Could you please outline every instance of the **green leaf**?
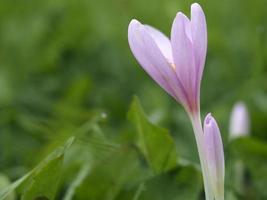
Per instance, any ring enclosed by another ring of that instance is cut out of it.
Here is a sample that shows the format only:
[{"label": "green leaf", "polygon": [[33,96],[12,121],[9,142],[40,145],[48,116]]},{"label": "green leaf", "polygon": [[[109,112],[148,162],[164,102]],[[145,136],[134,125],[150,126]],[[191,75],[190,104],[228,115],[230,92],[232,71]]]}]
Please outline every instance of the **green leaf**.
[{"label": "green leaf", "polygon": [[77,188],[75,196],[75,199],[94,199],[109,200],[116,199],[119,194],[124,188],[128,188],[129,186],[139,182],[143,178],[151,174],[145,170],[141,169],[141,164],[139,160],[139,155],[136,150],[137,149],[130,146],[123,146],[115,151],[110,153],[104,158],[95,165],[93,167],[86,178]]},{"label": "green leaf", "polygon": [[60,173],[63,161],[63,154],[58,157],[52,160],[43,167],[41,169],[37,170],[23,183],[22,200],[43,199],[47,199],[51,200],[55,197],[60,176]]},{"label": "green leaf", "polygon": [[180,167],[167,173],[162,174],[153,178],[145,183],[144,188],[145,188],[138,199],[139,200],[146,200],[151,199],[156,200],[160,200],[164,199],[169,200],[191,200],[198,199],[200,193],[202,180],[201,176],[199,172],[195,167],[188,165],[189,166]]},{"label": "green leaf", "polygon": [[266,189],[267,181],[267,143],[258,140],[253,138],[239,138],[230,143],[230,148],[231,152],[236,159],[237,160],[241,161],[248,171],[250,175],[250,179],[246,181],[245,186],[247,187],[245,190],[246,193],[245,196],[249,196],[254,199],[256,197],[263,199],[267,198],[267,193]]},{"label": "green leaf", "polygon": [[90,165],[87,163],[85,163],[81,168],[79,171],[77,175],[69,187],[64,197],[64,200],[71,200],[73,197],[76,191],[76,190],[82,183],[87,176],[90,170]]},{"label": "green leaf", "polygon": [[22,188],[22,200],[45,199],[51,200],[55,198],[56,193],[60,178],[62,165],[63,163],[64,155],[66,151],[74,141],[73,137],[66,142],[64,146],[60,147],[57,149],[44,160],[41,164],[36,167],[28,179],[23,183]]},{"label": "green leaf", "polygon": [[21,178],[16,181],[2,190],[0,192],[0,200],[7,200],[10,194],[11,195],[13,193],[15,189],[19,187],[29,176],[31,172],[25,175]]},{"label": "green leaf", "polygon": [[20,195],[21,193],[22,200],[46,199],[50,200],[54,199],[56,194],[57,188],[59,181],[61,169],[65,152],[71,145],[74,141],[74,137],[70,137],[67,141],[63,146],[59,147],[55,150],[49,155],[39,164],[31,171],[27,174],[21,178],[10,185],[0,192],[0,200],[4,200],[16,189],[18,189]]},{"label": "green leaf", "polygon": [[151,123],[146,116],[143,110],[137,97],[135,97],[131,105],[128,115],[129,120],[135,125],[138,137],[136,142],[138,147],[145,157],[149,165],[154,171],[156,173],[160,173],[168,170],[174,168],[177,164],[177,155],[174,142],[168,131],[165,129],[157,126]]}]

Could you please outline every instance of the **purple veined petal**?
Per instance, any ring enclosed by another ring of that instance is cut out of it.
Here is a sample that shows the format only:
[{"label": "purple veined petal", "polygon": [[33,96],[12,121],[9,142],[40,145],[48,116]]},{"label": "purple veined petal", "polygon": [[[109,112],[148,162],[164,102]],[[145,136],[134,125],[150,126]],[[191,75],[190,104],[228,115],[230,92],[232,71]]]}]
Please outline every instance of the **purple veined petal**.
[{"label": "purple veined petal", "polygon": [[128,38],[130,47],[132,52],[139,63],[148,74],[168,93],[172,96],[178,101],[182,103],[185,102],[184,92],[181,90],[179,81],[178,81],[174,71],[170,64],[164,56],[156,43],[153,38],[149,33],[146,27],[136,20],[132,20],[129,25],[128,32]]},{"label": "purple veined petal", "polygon": [[212,114],[208,114],[205,119],[204,122],[204,146],[205,150],[206,162],[208,168],[210,180],[211,184],[213,188],[215,197],[217,196],[221,197],[224,193],[224,183],[225,169],[224,156],[223,145],[219,128],[215,120],[211,115]]},{"label": "purple veined petal", "polygon": [[146,29],[152,37],[160,49],[162,53],[169,62],[173,64],[172,50],[171,47],[170,39],[161,32],[155,28],[151,26],[147,25],[144,25]]},{"label": "purple veined petal", "polygon": [[192,39],[194,51],[195,61],[198,76],[197,79],[197,86],[200,87],[200,83],[205,63],[207,48],[207,27],[206,22],[205,15],[200,5],[196,3],[195,3],[191,5],[191,23]]},{"label": "purple veined petal", "polygon": [[188,95],[189,103],[191,107],[195,107],[197,103],[195,88],[196,73],[194,55],[193,48],[190,36],[190,22],[188,18],[183,14],[179,12],[174,20],[172,27],[171,34],[171,43],[173,55],[174,62],[176,67],[175,66],[176,73],[178,77],[183,85]]}]

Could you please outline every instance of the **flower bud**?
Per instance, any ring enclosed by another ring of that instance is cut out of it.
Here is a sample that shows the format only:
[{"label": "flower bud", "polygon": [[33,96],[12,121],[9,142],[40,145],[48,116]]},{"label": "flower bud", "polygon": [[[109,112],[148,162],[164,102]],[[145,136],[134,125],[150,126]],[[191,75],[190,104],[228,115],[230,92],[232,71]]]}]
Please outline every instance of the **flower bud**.
[{"label": "flower bud", "polygon": [[237,137],[244,136],[248,135],[250,131],[250,123],[249,116],[246,105],[242,102],[238,102],[234,107],[231,114],[230,120],[230,124],[229,131],[231,140],[232,139]]},{"label": "flower bud", "polygon": [[209,176],[209,180],[216,200],[219,199],[223,199],[224,197],[224,179],[225,173],[224,156],[223,145],[219,128],[215,120],[211,115],[212,114],[208,114],[205,119],[204,124],[204,144],[206,163],[208,171]]}]

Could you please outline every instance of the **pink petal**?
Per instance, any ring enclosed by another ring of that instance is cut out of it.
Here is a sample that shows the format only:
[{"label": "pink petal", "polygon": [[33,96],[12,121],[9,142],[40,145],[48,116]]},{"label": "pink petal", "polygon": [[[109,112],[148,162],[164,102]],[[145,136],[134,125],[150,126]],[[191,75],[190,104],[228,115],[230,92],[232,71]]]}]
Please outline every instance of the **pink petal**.
[{"label": "pink petal", "polygon": [[198,86],[200,86],[200,83],[205,63],[207,48],[207,27],[206,22],[205,15],[200,5],[196,3],[195,3],[191,5],[191,23],[192,39],[194,51],[195,61],[197,70],[198,78]]},{"label": "pink petal", "polygon": [[204,145],[206,157],[207,164],[209,172],[212,185],[214,187],[215,193],[222,193],[223,195],[224,185],[224,177],[225,173],[224,160],[224,156],[223,145],[219,128],[215,120],[211,115],[212,114],[208,114],[205,119],[204,122]]},{"label": "pink petal", "polygon": [[155,28],[151,26],[147,25],[144,25],[149,34],[151,35],[153,39],[156,43],[157,45],[160,49],[162,53],[165,57],[170,63],[173,63],[172,51],[171,46],[170,39],[167,37],[161,32]]},{"label": "pink petal", "polygon": [[196,101],[195,87],[196,73],[194,57],[193,48],[190,36],[191,34],[190,26],[190,22],[188,18],[183,14],[179,12],[174,20],[172,27],[171,34],[171,42],[173,54],[173,57],[176,68],[175,68],[177,76],[178,76],[186,91],[190,102],[188,103],[192,104],[195,104],[197,100]]},{"label": "pink petal", "polygon": [[231,139],[243,136],[245,136],[249,135],[250,129],[250,123],[249,114],[246,106],[245,103],[241,102],[237,102],[239,103],[236,103],[232,111],[230,119],[230,124],[229,131]]},{"label": "pink petal", "polygon": [[184,97],[183,93],[180,88],[180,84],[173,69],[170,64],[164,56],[159,47],[152,36],[150,35],[150,31],[146,30],[149,29],[136,20],[132,20],[129,25],[128,32],[128,38],[130,47],[132,52],[139,63],[150,76],[166,91],[178,101],[183,102]]}]

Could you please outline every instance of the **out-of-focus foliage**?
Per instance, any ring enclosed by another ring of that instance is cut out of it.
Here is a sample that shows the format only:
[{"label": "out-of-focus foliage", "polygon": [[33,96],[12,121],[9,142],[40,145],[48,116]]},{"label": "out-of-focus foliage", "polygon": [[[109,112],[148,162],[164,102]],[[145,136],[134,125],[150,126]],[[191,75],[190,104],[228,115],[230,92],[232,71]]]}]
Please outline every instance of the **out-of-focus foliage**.
[{"label": "out-of-focus foliage", "polygon": [[177,163],[177,158],[174,141],[170,136],[167,130],[163,129],[152,124],[147,120],[145,115],[141,108],[137,99],[135,98],[131,106],[129,114],[129,119],[135,124],[138,134],[137,144],[144,155],[151,168],[157,173],[161,173],[165,171],[169,170],[175,167]]},{"label": "out-of-focus foliage", "polygon": [[31,171],[21,178],[9,186],[3,189],[0,193],[0,199],[9,199],[14,190],[18,188],[22,200],[33,199],[54,199],[56,193],[62,166],[63,162],[64,155],[66,151],[71,145],[73,142],[74,138],[70,138],[63,147],[59,147],[54,151],[36,167]]},{"label": "out-of-focus foliage", "polygon": [[[190,5],[194,1],[180,0],[97,0],[1,0],[0,6],[0,193],[10,189],[8,199],[12,200],[21,197],[27,200],[39,197],[50,199],[101,199],[135,200],[160,199],[202,199],[203,188],[194,137],[188,118],[180,106],[157,86],[138,65],[129,49],[127,39],[127,29],[130,19],[136,18],[145,23],[155,26],[169,35],[172,21],[178,10],[189,14]],[[265,0],[227,0],[223,1],[199,0],[205,12],[208,25],[208,52],[202,84],[201,96],[202,116],[211,111],[218,121],[222,133],[226,154],[226,181],[227,199],[267,199],[267,194],[265,190],[267,175],[266,161],[267,145],[267,16]],[[229,117],[232,106],[238,100],[245,101],[251,114],[251,139],[228,141],[228,133]],[[76,140],[57,161],[46,163],[39,172],[26,179],[24,175],[30,173],[52,152],[61,147],[70,136],[75,136]],[[235,163],[242,161],[246,177],[245,181],[246,189],[237,190],[233,180],[233,170]],[[136,99],[131,103],[134,94],[138,95],[146,115]],[[14,191],[11,189],[17,185],[22,180],[21,186]]]}]

